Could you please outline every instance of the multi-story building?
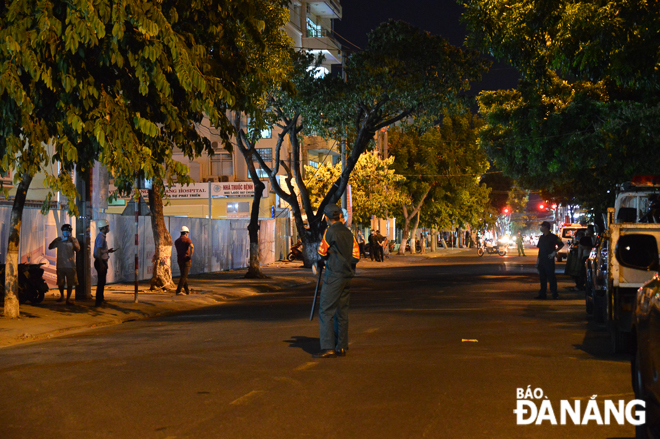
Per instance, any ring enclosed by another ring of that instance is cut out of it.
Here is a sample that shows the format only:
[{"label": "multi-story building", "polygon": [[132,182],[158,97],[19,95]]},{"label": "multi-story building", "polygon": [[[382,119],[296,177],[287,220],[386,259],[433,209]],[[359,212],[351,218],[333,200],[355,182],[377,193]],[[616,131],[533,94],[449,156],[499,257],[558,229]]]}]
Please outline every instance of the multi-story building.
[{"label": "multi-story building", "polygon": [[[319,70],[319,74],[328,74],[332,66],[343,62],[341,46],[334,36],[333,22],[343,16],[339,0],[312,1],[306,0],[294,0],[290,6],[290,19],[284,29],[291,39],[294,48],[308,51],[323,56],[324,60]],[[200,128],[200,132],[211,140],[215,153],[212,157],[204,156],[192,161],[180,154],[174,154],[175,159],[187,165],[190,170],[190,175],[196,182],[231,183],[252,182],[243,156],[237,151],[230,153],[225,150],[220,137],[207,123]],[[335,164],[341,159],[340,144],[335,140],[328,140],[318,137],[307,137],[304,142],[301,160],[302,165],[314,167],[324,164]],[[253,198],[248,191],[244,191],[240,197],[225,197],[212,199],[210,210],[213,218],[248,218]],[[171,200],[170,205],[166,207],[166,214],[197,216],[207,216],[209,211],[209,206],[204,200]],[[258,151],[266,163],[272,166],[278,131],[277,127],[263,131],[262,138],[257,145]],[[268,197],[261,200],[260,217],[270,217],[274,211],[279,213],[286,206],[279,201],[272,188],[268,187]],[[281,153],[281,159],[292,163],[290,146],[285,141]],[[260,178],[269,186],[264,172],[257,169]]]}]

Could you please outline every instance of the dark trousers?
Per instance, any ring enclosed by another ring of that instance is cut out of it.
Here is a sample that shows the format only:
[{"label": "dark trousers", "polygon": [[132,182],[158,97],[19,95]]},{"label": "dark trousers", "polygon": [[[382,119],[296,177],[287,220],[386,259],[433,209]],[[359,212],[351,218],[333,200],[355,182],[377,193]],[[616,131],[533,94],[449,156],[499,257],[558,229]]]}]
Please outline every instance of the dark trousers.
[{"label": "dark trousers", "polygon": [[95,259],[94,266],[97,272],[97,285],[95,301],[95,305],[97,306],[101,305],[104,301],[104,288],[106,284],[108,266],[107,262],[100,259]]},{"label": "dark trousers", "polygon": [[322,350],[348,349],[348,311],[350,299],[350,290],[351,278],[346,278],[334,276],[325,276],[323,282],[320,299],[319,310],[320,345]]},{"label": "dark trousers", "polygon": [[525,256],[524,247],[525,246],[521,243],[519,244],[517,244],[518,257],[519,256]]},{"label": "dark trousers", "polygon": [[180,276],[176,292],[176,294],[179,294],[182,288],[185,290],[186,294],[189,294],[188,281],[188,276],[191,265],[190,261],[185,262],[180,262],[178,263],[180,270]]},{"label": "dark trousers", "polygon": [[546,296],[547,290],[547,284],[549,281],[550,287],[550,291],[553,296],[557,296],[557,282],[555,274],[555,263],[554,259],[547,259],[547,256],[539,259],[538,270],[540,278],[540,296]]},{"label": "dark trousers", "polygon": [[365,254],[365,244],[364,242],[357,244],[359,245],[360,257],[363,257]]}]

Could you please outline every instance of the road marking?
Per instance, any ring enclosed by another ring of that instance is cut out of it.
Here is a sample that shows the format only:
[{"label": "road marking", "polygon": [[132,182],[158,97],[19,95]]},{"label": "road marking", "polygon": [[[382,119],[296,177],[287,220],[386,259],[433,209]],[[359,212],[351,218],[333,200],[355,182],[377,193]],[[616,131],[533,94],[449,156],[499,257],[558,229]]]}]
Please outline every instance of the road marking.
[{"label": "road marking", "polygon": [[230,405],[240,405],[245,403],[253,396],[262,393],[264,393],[264,391],[259,391],[255,390],[250,392],[231,402]]},{"label": "road marking", "polygon": [[320,363],[316,362],[309,362],[295,368],[294,370],[299,371],[303,371],[309,369],[318,365]]},{"label": "road marking", "polygon": [[371,328],[367,330],[364,332],[370,334],[375,332],[379,330],[379,328]]}]

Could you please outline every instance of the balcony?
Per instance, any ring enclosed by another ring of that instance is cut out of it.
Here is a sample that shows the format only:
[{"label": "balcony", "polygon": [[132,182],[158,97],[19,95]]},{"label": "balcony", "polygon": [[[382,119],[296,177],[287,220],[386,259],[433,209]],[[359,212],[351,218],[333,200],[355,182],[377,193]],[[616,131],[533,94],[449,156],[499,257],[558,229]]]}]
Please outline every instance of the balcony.
[{"label": "balcony", "polygon": [[325,18],[336,19],[342,19],[342,9],[339,0],[326,0],[324,1],[311,1],[307,3],[310,12],[317,16]]}]

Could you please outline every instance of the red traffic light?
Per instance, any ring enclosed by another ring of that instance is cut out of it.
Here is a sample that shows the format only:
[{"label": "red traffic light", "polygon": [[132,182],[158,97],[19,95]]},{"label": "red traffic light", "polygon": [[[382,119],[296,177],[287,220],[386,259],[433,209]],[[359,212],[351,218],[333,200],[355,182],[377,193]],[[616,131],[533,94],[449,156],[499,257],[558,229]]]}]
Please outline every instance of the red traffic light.
[{"label": "red traffic light", "polygon": [[504,207],[502,212],[505,214],[508,214],[510,212],[508,207]]},{"label": "red traffic light", "polygon": [[542,203],[540,204],[539,205],[539,209],[541,210],[545,209],[546,206]]}]

